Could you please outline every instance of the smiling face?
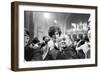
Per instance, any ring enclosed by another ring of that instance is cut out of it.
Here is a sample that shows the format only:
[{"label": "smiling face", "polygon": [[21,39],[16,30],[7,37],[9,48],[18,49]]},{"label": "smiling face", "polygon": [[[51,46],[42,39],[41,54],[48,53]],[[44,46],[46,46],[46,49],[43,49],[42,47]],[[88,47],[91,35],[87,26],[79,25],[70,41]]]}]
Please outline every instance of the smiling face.
[{"label": "smiling face", "polygon": [[63,48],[64,47],[69,46],[73,43],[72,42],[68,36],[66,35],[62,36],[61,36],[59,40],[59,46]]},{"label": "smiling face", "polygon": [[67,43],[67,41],[65,37],[62,38],[61,37],[59,41],[60,47],[66,47],[67,45],[66,41]]}]

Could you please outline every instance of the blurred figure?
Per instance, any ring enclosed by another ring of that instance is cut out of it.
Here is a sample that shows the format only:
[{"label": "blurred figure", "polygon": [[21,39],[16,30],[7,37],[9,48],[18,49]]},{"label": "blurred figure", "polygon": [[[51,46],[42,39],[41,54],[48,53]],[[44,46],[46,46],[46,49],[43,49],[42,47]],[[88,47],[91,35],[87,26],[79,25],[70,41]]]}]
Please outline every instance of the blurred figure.
[{"label": "blurred figure", "polygon": [[63,36],[61,36],[59,40],[59,48],[62,50],[58,53],[57,58],[58,59],[77,59],[78,58],[77,53],[75,49],[73,49],[71,45],[72,45],[72,42],[70,38],[68,37],[70,36],[65,35]]},{"label": "blurred figure", "polygon": [[61,50],[62,50],[64,49],[60,49],[61,48],[68,47],[66,46],[71,46],[72,44],[72,42],[70,38],[68,37],[70,36],[65,35],[61,35],[60,39],[59,37],[59,49]]},{"label": "blurred figure", "polygon": [[31,51],[29,49],[29,45],[28,47],[29,41],[29,32],[25,30],[24,33],[24,58],[26,61],[30,61],[31,59],[31,54],[30,56]]},{"label": "blurred figure", "polygon": [[40,42],[37,37],[35,38],[34,39],[29,41],[29,43],[23,48],[25,49],[24,52],[24,56],[26,61],[33,61],[38,60],[36,61],[42,60],[42,52],[40,47],[38,43]]},{"label": "blurred figure", "polygon": [[43,53],[42,56],[42,58],[43,60],[47,58],[46,57],[48,53],[48,48],[47,44],[50,40],[51,39],[47,36],[44,36],[43,39],[44,45],[42,45],[41,49]]},{"label": "blurred figure", "polygon": [[48,41],[50,41],[50,38],[48,36],[44,36],[43,39],[44,43],[46,43],[47,45]]},{"label": "blurred figure", "polygon": [[50,40],[47,44],[48,48],[48,53],[45,59],[50,60],[55,60],[58,52],[59,52],[58,44],[60,35],[61,35],[61,29],[59,27],[55,26],[51,26],[49,29],[48,34],[50,38]]},{"label": "blurred figure", "polygon": [[77,44],[76,49],[78,53],[80,59],[81,58],[90,58],[90,48],[89,39],[86,34],[83,38],[83,39],[80,40]]},{"label": "blurred figure", "polygon": [[24,46],[25,46],[29,43],[30,37],[29,36],[29,32],[25,30],[24,33]]}]

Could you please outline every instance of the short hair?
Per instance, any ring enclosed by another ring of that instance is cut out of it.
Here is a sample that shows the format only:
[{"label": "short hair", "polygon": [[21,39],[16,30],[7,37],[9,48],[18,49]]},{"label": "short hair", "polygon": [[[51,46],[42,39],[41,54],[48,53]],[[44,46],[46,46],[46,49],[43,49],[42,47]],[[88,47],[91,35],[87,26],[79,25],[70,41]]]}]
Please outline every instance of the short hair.
[{"label": "short hair", "polygon": [[54,34],[55,36],[55,32],[58,32],[60,37],[61,33],[61,29],[59,27],[55,26],[51,26],[49,29],[48,34],[51,38]]}]

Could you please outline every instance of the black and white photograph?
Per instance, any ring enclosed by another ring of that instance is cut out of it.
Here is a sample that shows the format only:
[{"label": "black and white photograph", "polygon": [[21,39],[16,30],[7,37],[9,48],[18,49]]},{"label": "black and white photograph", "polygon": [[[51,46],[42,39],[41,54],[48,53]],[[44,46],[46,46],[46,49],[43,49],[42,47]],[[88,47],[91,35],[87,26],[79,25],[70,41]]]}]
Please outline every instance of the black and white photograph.
[{"label": "black and white photograph", "polygon": [[21,2],[15,2],[13,3],[12,4],[12,52],[11,50],[12,56],[12,60],[11,64],[12,66],[12,70],[18,71],[33,70],[56,69],[63,68],[69,68],[84,67],[88,67],[97,66],[97,7],[93,6],[72,5],[62,4],[57,4],[41,3]]},{"label": "black and white photograph", "polygon": [[36,61],[53,60],[61,60],[78,59],[86,59],[91,58],[91,54],[90,56],[91,50],[90,40],[91,38],[91,19],[90,21],[91,15],[89,14],[71,13],[67,13],[51,12],[46,12],[28,11],[24,11],[24,59],[27,61]]}]

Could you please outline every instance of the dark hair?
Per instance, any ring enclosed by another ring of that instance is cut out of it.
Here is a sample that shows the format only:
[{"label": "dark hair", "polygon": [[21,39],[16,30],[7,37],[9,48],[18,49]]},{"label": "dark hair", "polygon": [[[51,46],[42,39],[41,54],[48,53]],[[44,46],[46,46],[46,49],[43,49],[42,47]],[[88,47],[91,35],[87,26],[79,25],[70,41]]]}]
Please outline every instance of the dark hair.
[{"label": "dark hair", "polygon": [[43,36],[43,40],[46,40],[44,39],[48,36]]},{"label": "dark hair", "polygon": [[89,42],[89,39],[87,35],[86,35],[83,40]]},{"label": "dark hair", "polygon": [[51,38],[54,34],[55,36],[55,32],[58,32],[60,37],[61,33],[61,29],[59,27],[55,26],[51,26],[49,29],[48,34]]},{"label": "dark hair", "polygon": [[32,41],[34,44],[39,43],[40,42],[38,38],[36,37],[34,37]]}]

